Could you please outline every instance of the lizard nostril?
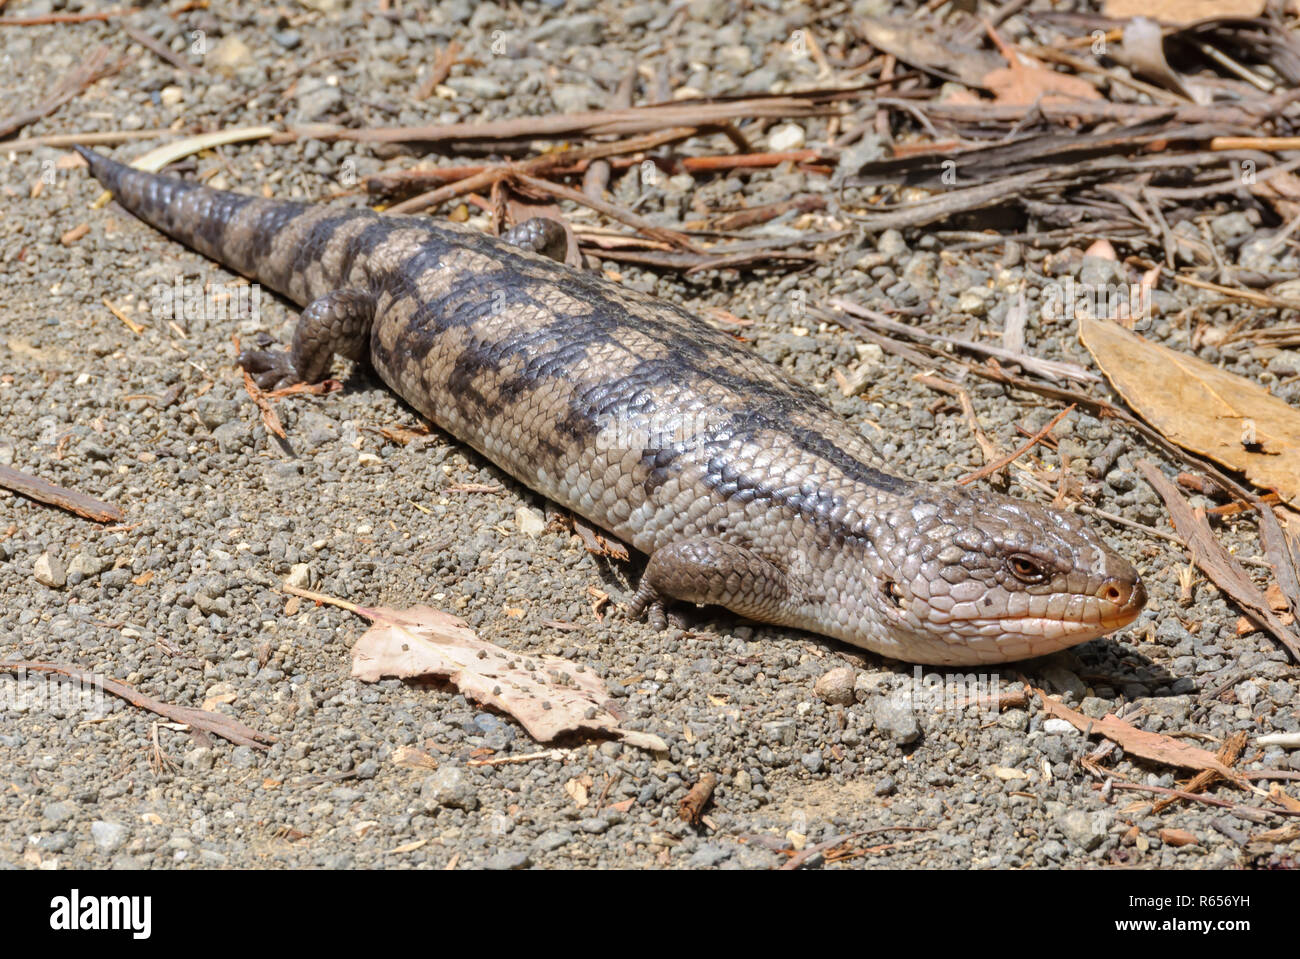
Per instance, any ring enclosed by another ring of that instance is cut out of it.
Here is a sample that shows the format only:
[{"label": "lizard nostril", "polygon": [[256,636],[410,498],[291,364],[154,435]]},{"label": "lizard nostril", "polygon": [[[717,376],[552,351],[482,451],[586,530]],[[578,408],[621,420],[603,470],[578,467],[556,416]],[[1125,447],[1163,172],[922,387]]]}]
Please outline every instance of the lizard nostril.
[{"label": "lizard nostril", "polygon": [[1146,604],[1147,598],[1145,587],[1139,578],[1128,579],[1120,578],[1107,581],[1095,592],[1095,596],[1110,607],[1110,611],[1103,613],[1103,620],[1118,625],[1124,625],[1134,620]]},{"label": "lizard nostril", "polygon": [[1126,607],[1137,601],[1136,605],[1140,607],[1144,600],[1144,593],[1140,584],[1130,584],[1122,582],[1112,581],[1105,584],[1096,594],[1102,600],[1118,607]]}]

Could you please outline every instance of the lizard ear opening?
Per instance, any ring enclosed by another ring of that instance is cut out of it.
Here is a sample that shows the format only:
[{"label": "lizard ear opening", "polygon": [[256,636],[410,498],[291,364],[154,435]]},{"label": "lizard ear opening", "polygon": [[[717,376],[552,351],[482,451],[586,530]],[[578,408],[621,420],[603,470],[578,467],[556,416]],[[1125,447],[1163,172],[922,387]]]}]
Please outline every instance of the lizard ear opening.
[{"label": "lizard ear opening", "polygon": [[905,598],[905,594],[901,587],[893,580],[885,579],[882,584],[882,592],[889,603],[896,608],[902,609]]}]

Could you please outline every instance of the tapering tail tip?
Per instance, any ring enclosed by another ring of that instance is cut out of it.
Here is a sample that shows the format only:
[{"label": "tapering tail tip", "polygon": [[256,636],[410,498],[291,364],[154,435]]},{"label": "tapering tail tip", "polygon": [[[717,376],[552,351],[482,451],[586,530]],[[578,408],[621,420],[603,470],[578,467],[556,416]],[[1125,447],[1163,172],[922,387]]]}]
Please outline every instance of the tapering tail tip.
[{"label": "tapering tail tip", "polygon": [[87,147],[74,144],[73,149],[85,160],[92,176],[106,189],[111,192],[119,203],[138,216],[158,225],[151,214],[157,209],[157,204],[150,201],[148,186],[161,178],[155,175],[126,165]]},{"label": "tapering tail tip", "polygon": [[113,166],[121,166],[109,158],[87,147],[80,145],[73,145],[73,148],[86,162],[93,177],[106,187],[111,187],[111,173]]}]

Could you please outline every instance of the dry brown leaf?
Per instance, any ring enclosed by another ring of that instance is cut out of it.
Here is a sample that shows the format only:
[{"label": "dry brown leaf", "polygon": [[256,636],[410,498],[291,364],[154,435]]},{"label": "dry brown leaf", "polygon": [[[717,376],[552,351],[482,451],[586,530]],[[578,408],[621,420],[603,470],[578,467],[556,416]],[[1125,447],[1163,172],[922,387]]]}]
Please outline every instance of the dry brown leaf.
[{"label": "dry brown leaf", "polygon": [[1248,19],[1260,16],[1266,6],[1266,0],[1106,0],[1103,7],[1105,16],[1116,19],[1140,16],[1152,18],[1169,24],[1184,25],[1211,18],[1241,18]]},{"label": "dry brown leaf", "polygon": [[599,556],[608,556],[619,561],[625,561],[629,559],[629,554],[625,546],[615,540],[608,538],[588,525],[580,517],[573,515],[572,522],[574,532],[582,539],[584,546],[587,551]]},{"label": "dry brown leaf", "polygon": [[619,718],[605,706],[610,698],[602,680],[589,670],[557,656],[516,653],[478,638],[463,620],[432,608],[419,606],[404,610],[356,608],[356,612],[375,623],[354,646],[352,676],[370,683],[385,677],[410,678],[433,676],[449,679],[464,695],[512,715],[537,741],[548,742],[566,732],[607,732],[629,744],[658,752],[667,751],[667,745],[656,735],[619,728]]},{"label": "dry brown leaf", "polygon": [[1214,771],[1243,788],[1250,789],[1237,774],[1210,752],[1177,739],[1139,729],[1109,713],[1100,720],[1091,718],[1047,697],[1043,691],[1035,690],[1045,711],[1051,716],[1064,719],[1086,734],[1100,735],[1112,740],[1132,755],[1182,768]]},{"label": "dry brown leaf", "polygon": [[989,71],[983,78],[983,85],[990,89],[999,103],[1010,105],[1029,105],[1035,103],[1057,103],[1085,99],[1096,100],[1102,98],[1092,84],[1076,76],[1060,72],[1043,66],[1037,61],[1025,57],[1006,44],[991,25],[987,25],[988,32],[1009,65]]},{"label": "dry brown leaf", "polygon": [[941,35],[927,23],[868,18],[859,21],[861,33],[872,45],[911,66],[932,72],[972,87],[982,86],[986,75],[998,66],[996,57],[969,45],[955,43]]},{"label": "dry brown leaf", "polygon": [[1291,505],[1300,506],[1300,412],[1258,385],[1194,357],[1147,340],[1109,321],[1080,317],[1079,338],[1128,405],[1174,443],[1245,474],[1255,485],[1274,490]]}]

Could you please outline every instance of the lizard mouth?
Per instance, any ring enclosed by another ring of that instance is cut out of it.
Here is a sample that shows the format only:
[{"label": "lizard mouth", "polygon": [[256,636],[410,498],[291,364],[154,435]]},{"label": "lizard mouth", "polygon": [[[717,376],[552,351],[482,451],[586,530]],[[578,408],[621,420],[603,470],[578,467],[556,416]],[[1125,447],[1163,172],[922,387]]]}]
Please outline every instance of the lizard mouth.
[{"label": "lizard mouth", "polygon": [[1095,619],[1075,619],[1044,616],[1018,617],[1007,617],[994,620],[1008,632],[1023,635],[1053,640],[1068,640],[1073,644],[1102,636],[1128,625],[1136,619],[1141,611],[1142,605],[1129,605]]},{"label": "lizard mouth", "polygon": [[1077,636],[1093,638],[1104,635],[1132,623],[1139,616],[1147,601],[1146,589],[1139,578],[1128,581],[1111,580],[1090,596],[1100,607],[1100,616],[1086,618],[1059,616],[1006,617],[999,620],[1003,625],[1019,624],[1022,628],[1012,631],[1054,638],[1071,638]]}]

